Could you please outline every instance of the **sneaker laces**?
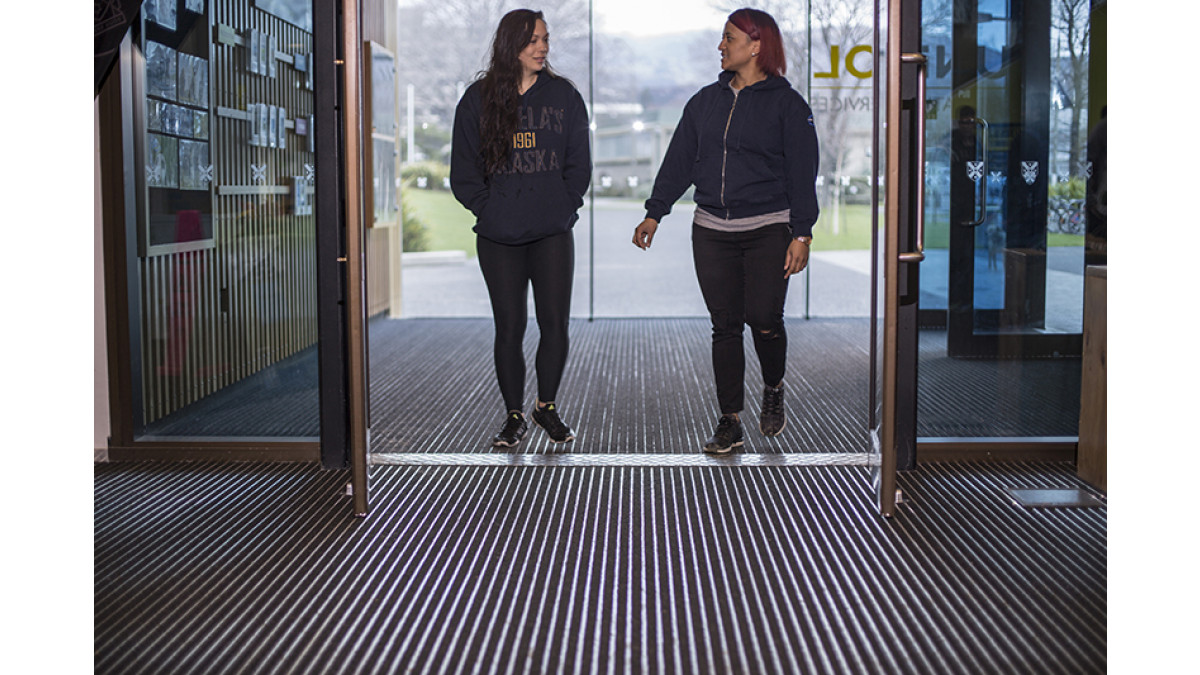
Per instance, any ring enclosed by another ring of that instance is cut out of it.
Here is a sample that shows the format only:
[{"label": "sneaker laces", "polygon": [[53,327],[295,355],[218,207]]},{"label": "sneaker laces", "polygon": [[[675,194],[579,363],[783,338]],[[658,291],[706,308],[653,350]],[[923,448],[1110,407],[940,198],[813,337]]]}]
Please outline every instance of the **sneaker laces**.
[{"label": "sneaker laces", "polygon": [[779,414],[783,412],[783,388],[782,385],[777,388],[765,387],[762,409],[764,414]]},{"label": "sneaker laces", "polygon": [[518,412],[511,412],[508,417],[502,431],[502,434],[511,435],[516,433],[524,422],[524,416]]},{"label": "sneaker laces", "polygon": [[557,414],[555,403],[548,403],[544,406],[538,407],[539,418],[544,427],[549,427],[549,430],[558,433],[567,431],[567,426],[561,420]]}]

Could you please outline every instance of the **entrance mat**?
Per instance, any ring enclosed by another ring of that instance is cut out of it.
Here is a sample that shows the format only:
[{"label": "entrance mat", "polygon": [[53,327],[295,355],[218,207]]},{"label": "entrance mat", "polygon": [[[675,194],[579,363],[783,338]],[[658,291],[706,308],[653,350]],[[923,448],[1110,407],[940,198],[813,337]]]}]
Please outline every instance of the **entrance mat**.
[{"label": "entrance mat", "polygon": [[1026,489],[1008,488],[1007,491],[1016,505],[1028,508],[1081,507],[1104,507],[1105,503],[1088,492],[1081,489]]}]

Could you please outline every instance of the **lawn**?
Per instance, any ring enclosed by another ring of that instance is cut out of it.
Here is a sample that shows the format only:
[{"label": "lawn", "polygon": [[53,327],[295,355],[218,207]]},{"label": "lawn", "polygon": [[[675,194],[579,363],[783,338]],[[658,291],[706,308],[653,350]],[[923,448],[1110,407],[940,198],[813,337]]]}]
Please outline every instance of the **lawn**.
[{"label": "lawn", "polygon": [[454,198],[450,192],[442,190],[427,190],[403,188],[401,197],[402,208],[411,209],[427,227],[429,250],[434,251],[459,250],[466,251],[472,258],[475,254],[475,234],[472,230],[474,223],[474,216]]},{"label": "lawn", "polygon": [[[427,227],[429,250],[463,250],[473,257],[475,253],[475,235],[472,229],[474,218],[470,212],[460,205],[449,191],[405,188],[402,193],[403,208],[412,210]],[[814,229],[814,248],[821,250],[861,250],[870,248],[871,236],[871,213],[869,205],[851,204],[841,206],[838,214],[839,228],[835,235],[833,225],[834,209],[824,208]],[[1084,237],[1080,235],[1048,234],[1048,246],[1082,246]],[[948,241],[944,227],[931,229],[927,234],[926,248],[947,248]]]}]

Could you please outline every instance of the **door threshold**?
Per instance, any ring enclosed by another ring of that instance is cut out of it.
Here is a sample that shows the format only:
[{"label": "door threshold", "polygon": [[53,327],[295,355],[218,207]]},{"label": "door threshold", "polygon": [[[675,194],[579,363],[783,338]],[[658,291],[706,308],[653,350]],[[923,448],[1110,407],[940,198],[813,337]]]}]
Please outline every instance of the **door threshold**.
[{"label": "door threshold", "polygon": [[580,454],[564,452],[560,453],[373,453],[368,456],[368,464],[376,465],[439,466],[443,465],[460,466],[586,467],[629,466],[653,467],[664,466],[734,466],[741,467],[852,466],[879,466],[879,456],[868,453],[773,453],[769,454],[751,453],[734,453],[724,456],[713,456],[700,453],[671,454],[663,453]]}]

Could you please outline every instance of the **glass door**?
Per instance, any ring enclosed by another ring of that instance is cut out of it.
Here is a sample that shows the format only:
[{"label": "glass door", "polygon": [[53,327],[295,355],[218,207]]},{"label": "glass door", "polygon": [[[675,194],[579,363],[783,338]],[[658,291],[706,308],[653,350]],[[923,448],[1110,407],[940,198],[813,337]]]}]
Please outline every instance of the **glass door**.
[{"label": "glass door", "polygon": [[[360,246],[345,229],[361,222],[361,204],[343,197],[358,194],[361,138],[337,130],[358,130],[358,75],[348,79],[339,64],[357,66],[357,33],[342,34],[339,25],[358,26],[358,2],[347,0],[344,7],[307,0],[159,0],[140,4],[124,37],[114,67],[97,91],[104,233],[111,411],[110,459],[239,458],[320,462],[329,470],[351,466],[347,447],[365,448],[365,406],[356,359],[361,363],[361,287],[347,283],[348,264],[361,264]],[[365,512],[365,481],[356,462],[356,513]]]},{"label": "glass door", "polygon": [[1080,355],[1082,340],[1087,125],[1089,3],[1083,0],[955,0],[924,3],[923,51],[932,59],[928,135],[931,170],[929,228],[942,244],[935,264],[927,267],[929,296],[938,298],[928,308],[944,312],[948,353],[952,357],[1055,357]]},{"label": "glass door", "polygon": [[112,141],[108,172],[124,181],[106,190],[117,211],[105,223],[113,254],[107,260],[123,287],[111,293],[116,394],[113,446],[116,456],[182,448],[222,448],[251,442],[268,456],[311,456],[321,434],[318,365],[320,291],[315,270],[318,228],[314,199],[318,169],[314,130],[330,122],[316,112],[323,94],[313,77],[315,37],[311,8],[299,3],[273,3],[269,9],[246,0],[222,3],[199,0],[160,0],[143,3],[131,26],[107,94],[119,102],[105,131]]},{"label": "glass door", "polygon": [[924,222],[928,246],[921,276],[920,349],[921,437],[1074,436],[1077,429],[1085,265],[1104,262],[1102,225],[1089,221],[1086,205],[1093,170],[1088,151],[1089,132],[1096,127],[1103,96],[1091,95],[1097,79],[1103,80],[1104,60],[1093,58],[1092,12],[1103,4],[1083,0],[928,0],[922,4],[921,50],[928,60],[926,185]]}]

